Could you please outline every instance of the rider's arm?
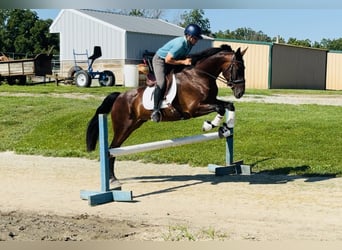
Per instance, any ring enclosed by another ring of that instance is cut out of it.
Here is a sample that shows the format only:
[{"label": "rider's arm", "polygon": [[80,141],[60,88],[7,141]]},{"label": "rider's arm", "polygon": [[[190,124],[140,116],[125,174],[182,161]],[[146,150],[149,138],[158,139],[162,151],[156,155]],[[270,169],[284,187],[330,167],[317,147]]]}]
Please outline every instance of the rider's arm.
[{"label": "rider's arm", "polygon": [[187,58],[179,60],[174,59],[172,55],[169,53],[168,53],[165,58],[165,63],[175,65],[191,65],[191,58]]}]

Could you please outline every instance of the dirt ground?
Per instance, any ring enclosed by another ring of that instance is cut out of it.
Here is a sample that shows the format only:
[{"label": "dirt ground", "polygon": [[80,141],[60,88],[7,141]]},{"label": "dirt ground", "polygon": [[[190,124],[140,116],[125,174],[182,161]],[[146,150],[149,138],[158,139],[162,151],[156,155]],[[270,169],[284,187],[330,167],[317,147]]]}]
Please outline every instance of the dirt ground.
[{"label": "dirt ground", "polygon": [[205,168],[196,168],[185,165],[160,165],[121,161],[117,161],[117,175],[121,180],[123,190],[132,191],[134,197],[133,202],[114,202],[98,206],[89,206],[87,200],[80,200],[80,189],[100,190],[99,162],[95,160],[18,155],[11,152],[1,152],[0,157],[0,188],[1,192],[0,213],[0,240],[55,240],[62,241],[77,240],[144,240],[161,241],[196,240],[306,240],[342,241],[342,178],[302,178],[294,176],[274,176],[262,174],[256,174],[249,176],[229,176],[217,177]]},{"label": "dirt ground", "polygon": [[[250,176],[231,176],[217,177],[206,168],[196,168],[185,165],[167,165],[145,164],[138,162],[117,161],[116,173],[122,184],[122,189],[133,192],[134,202],[115,202],[93,207],[89,206],[87,201],[80,199],[80,189],[100,191],[100,169],[98,161],[76,158],[58,158],[37,156],[17,155],[12,152],[0,152],[0,241],[18,240],[79,241],[97,240],[150,241],[225,240],[269,241],[288,240],[331,241],[342,241],[342,178],[328,178],[314,177],[304,178],[296,176],[274,176],[263,174],[254,174]],[[293,104],[306,103],[316,103],[322,105],[342,105],[342,98],[338,96],[318,97],[286,96],[286,100],[281,96],[245,98],[242,101],[274,102],[280,103],[289,102]]]}]

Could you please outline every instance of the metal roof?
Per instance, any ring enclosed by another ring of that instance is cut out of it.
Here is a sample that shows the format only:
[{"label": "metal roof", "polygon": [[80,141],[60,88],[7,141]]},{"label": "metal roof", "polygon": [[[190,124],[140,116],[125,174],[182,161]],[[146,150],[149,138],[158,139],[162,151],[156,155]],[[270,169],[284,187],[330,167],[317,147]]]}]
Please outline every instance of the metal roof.
[{"label": "metal roof", "polygon": [[81,9],[76,11],[78,11],[84,14],[112,25],[129,32],[145,33],[152,34],[164,35],[173,36],[182,36],[184,33],[184,28],[181,27],[174,24],[172,24],[160,19],[133,16],[123,15],[105,11],[93,10]]}]

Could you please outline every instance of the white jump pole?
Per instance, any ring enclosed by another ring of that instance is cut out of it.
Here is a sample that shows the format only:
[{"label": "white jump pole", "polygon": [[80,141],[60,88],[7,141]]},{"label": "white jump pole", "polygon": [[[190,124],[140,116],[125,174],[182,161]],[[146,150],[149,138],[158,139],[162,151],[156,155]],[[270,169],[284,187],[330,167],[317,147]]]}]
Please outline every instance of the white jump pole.
[{"label": "white jump pole", "polygon": [[126,155],[143,152],[161,149],[172,147],[175,147],[183,145],[196,143],[208,141],[216,139],[220,138],[219,137],[218,132],[212,132],[214,133],[210,133],[193,136],[186,137],[166,140],[147,143],[141,144],[122,147],[109,149],[109,153],[114,156],[119,156]]}]

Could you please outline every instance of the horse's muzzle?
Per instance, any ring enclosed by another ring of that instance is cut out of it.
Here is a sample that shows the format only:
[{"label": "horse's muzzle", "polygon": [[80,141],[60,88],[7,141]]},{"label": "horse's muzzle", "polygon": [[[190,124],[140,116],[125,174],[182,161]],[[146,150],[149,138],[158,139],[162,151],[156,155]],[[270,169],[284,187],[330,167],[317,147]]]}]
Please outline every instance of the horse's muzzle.
[{"label": "horse's muzzle", "polygon": [[228,88],[229,86],[232,90],[233,91],[234,95],[237,99],[241,98],[244,94],[245,90],[245,80],[243,79],[239,80],[236,80],[228,82],[227,81]]},{"label": "horse's muzzle", "polygon": [[243,79],[239,79],[241,80],[236,80],[227,82],[227,86],[228,86],[232,88],[233,87],[235,87],[235,85],[245,84],[245,80]]}]

